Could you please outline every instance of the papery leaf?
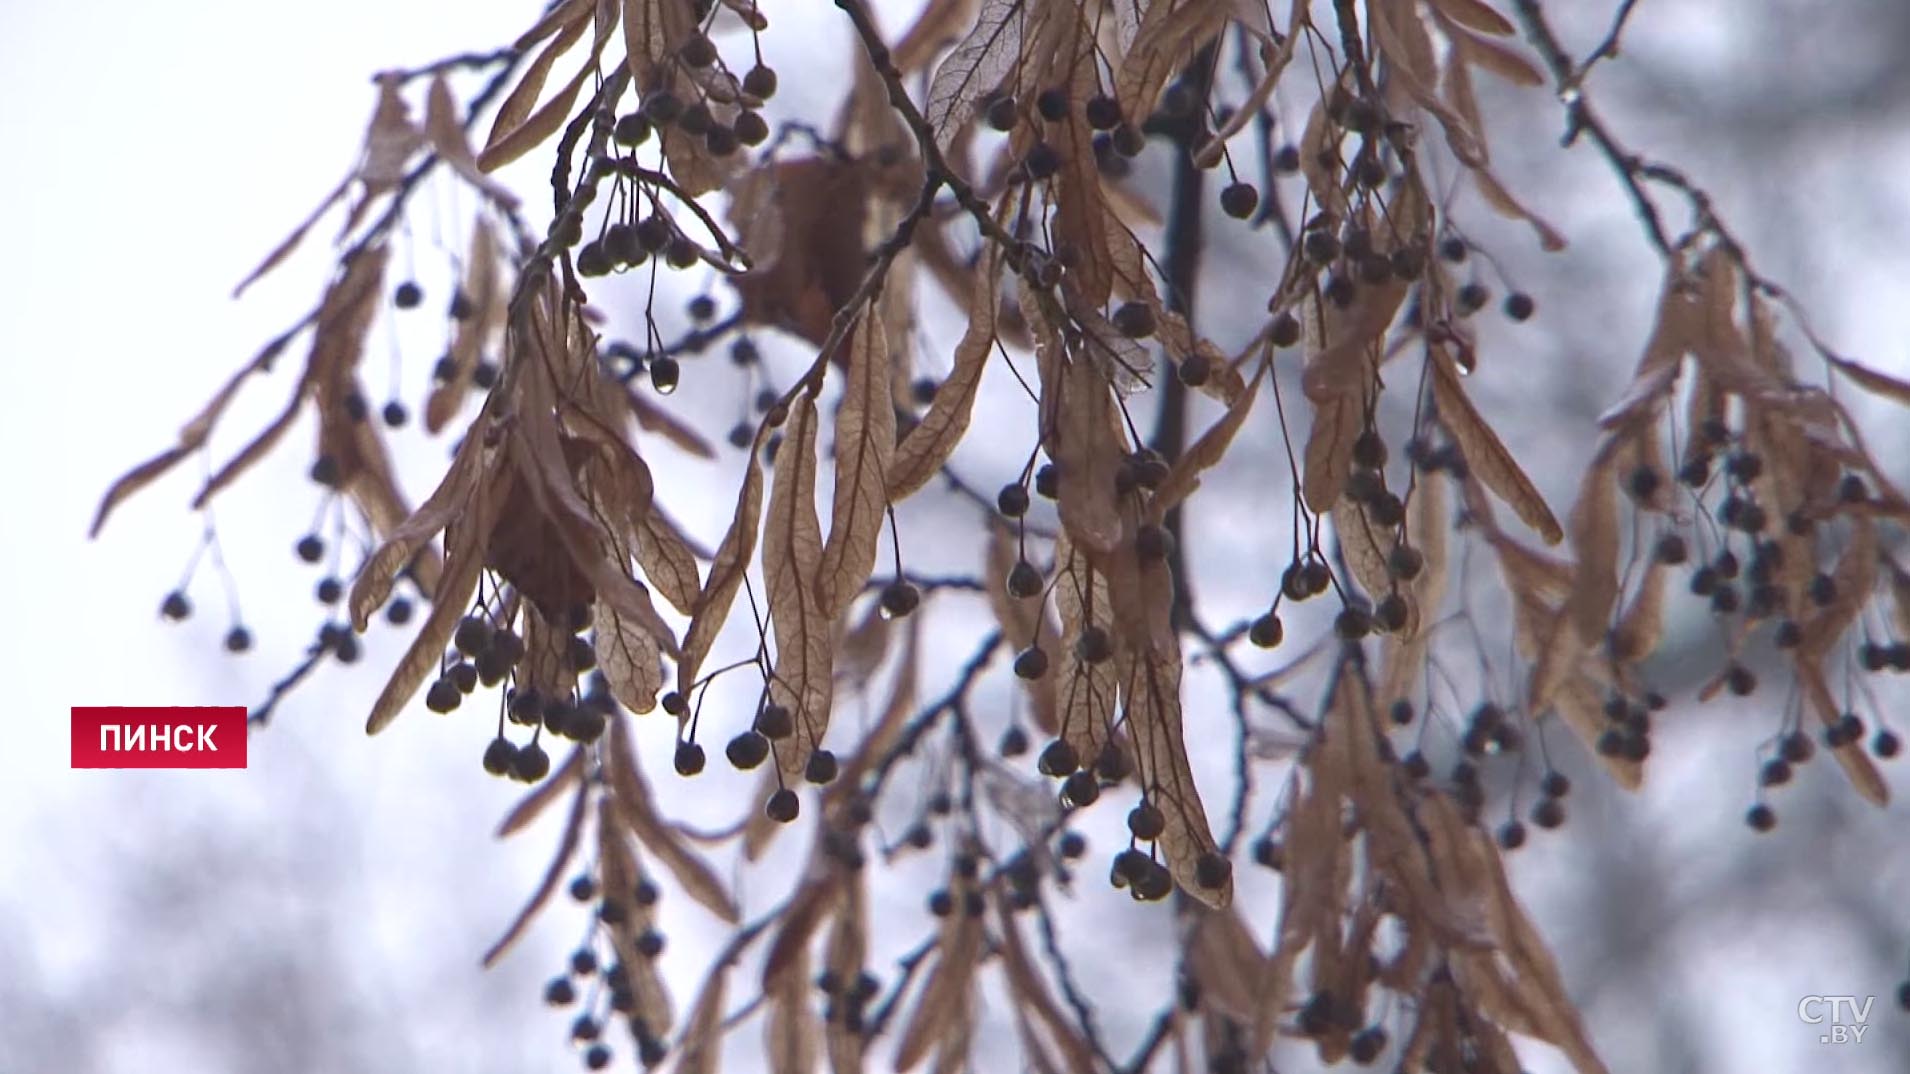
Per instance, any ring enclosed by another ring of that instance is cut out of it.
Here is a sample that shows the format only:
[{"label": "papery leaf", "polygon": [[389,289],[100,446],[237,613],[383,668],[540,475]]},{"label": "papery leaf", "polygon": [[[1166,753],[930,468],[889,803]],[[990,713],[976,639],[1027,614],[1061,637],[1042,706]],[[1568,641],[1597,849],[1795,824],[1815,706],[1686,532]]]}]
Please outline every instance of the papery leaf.
[{"label": "papery leaf", "polygon": [[765,992],[768,1008],[764,1034],[764,1058],[770,1074],[811,1074],[816,1065],[818,1045],[817,1017],[809,1001],[809,956],[806,947],[797,951],[789,973],[780,974],[778,986]]},{"label": "papery leaf", "polygon": [[637,525],[634,554],[649,581],[677,611],[687,616],[693,614],[701,589],[696,562],[698,554],[674,521],[664,514],[660,505],[653,503]]},{"label": "papery leaf", "polygon": [[607,899],[616,901],[626,910],[614,923],[606,922],[603,929],[609,933],[611,944],[624,969],[632,1001],[627,1016],[660,1038],[669,1035],[674,1018],[670,997],[655,960],[644,956],[638,948],[639,937],[656,927],[654,907],[636,902],[631,895],[645,879],[612,795],[599,797],[597,823],[599,884]]},{"label": "papery leaf", "polygon": [[871,315],[866,313],[852,331],[843,398],[837,413],[834,430],[835,479],[830,530],[815,577],[817,607],[830,621],[839,617],[873,572],[889,500],[886,481],[896,450],[895,411],[890,392],[891,369],[884,327]]},{"label": "papery leaf", "polygon": [[1450,355],[1443,348],[1433,347],[1430,360],[1432,388],[1441,421],[1453,437],[1474,474],[1550,545],[1561,542],[1565,533],[1535,487],[1509,451],[1467,398]]},{"label": "papery leaf", "polygon": [[1204,887],[1198,880],[1198,864],[1204,856],[1218,854],[1186,753],[1181,702],[1181,658],[1178,651],[1139,653],[1124,649],[1118,674],[1125,695],[1124,718],[1134,745],[1137,773],[1153,804],[1162,811],[1167,824],[1157,841],[1178,888],[1213,909],[1224,909],[1232,901],[1233,883],[1230,874],[1218,888]]},{"label": "papery leaf", "polygon": [[507,838],[529,826],[565,791],[577,782],[583,771],[585,750],[581,745],[572,748],[566,760],[549,776],[525,795],[506,816],[495,833],[497,838]]},{"label": "papery leaf", "polygon": [[1229,10],[1223,0],[1191,0],[1178,4],[1158,0],[1149,5],[1115,74],[1115,93],[1123,115],[1136,124],[1153,113],[1161,91],[1195,53],[1227,25]]},{"label": "papery leaf", "polygon": [[[444,571],[432,596],[432,610],[376,700],[366,724],[366,734],[376,734],[396,718],[427,677],[437,670],[444,652],[473,595],[485,562],[480,548],[487,539],[510,479],[507,471],[489,479],[489,486],[475,492],[472,510],[460,523],[455,534],[447,538]],[[369,614],[374,584],[366,581],[373,576],[362,573],[354,595],[354,608],[363,606]]]},{"label": "papery leaf", "polygon": [[737,903],[707,864],[686,846],[657,812],[653,796],[637,762],[633,737],[626,717],[614,713],[609,720],[607,746],[601,753],[618,814],[634,836],[671,872],[685,893],[729,925],[741,921]]},{"label": "papery leaf", "polygon": [[914,21],[895,43],[891,51],[891,59],[898,72],[906,76],[926,66],[936,53],[961,36],[963,30],[977,14],[980,0],[929,0]]},{"label": "papery leaf", "polygon": [[[966,1018],[965,1011],[972,1002],[971,990],[983,939],[982,918],[964,913],[952,913],[944,919],[936,962],[928,974],[916,1003],[899,1036],[895,1055],[894,1070],[902,1074],[918,1066],[944,1034]],[[968,892],[959,890],[950,892],[960,902]]]},{"label": "papery leaf", "polygon": [[1115,477],[1125,455],[1124,440],[1107,381],[1086,356],[1064,352],[1059,346],[1046,346],[1040,351],[1042,428],[1049,453],[1060,471],[1058,497],[1062,524],[1081,546],[1103,554],[1112,551],[1121,541],[1122,527]]},{"label": "papery leaf", "polygon": [[1501,14],[1481,0],[1431,0],[1431,5],[1453,20],[1473,30],[1499,36],[1511,36],[1515,31],[1513,24]]},{"label": "papery leaf", "polygon": [[771,702],[786,707],[795,722],[796,734],[778,744],[776,761],[786,783],[798,783],[813,750],[820,746],[830,721],[833,686],[832,672],[833,618],[825,613],[816,596],[816,581],[824,550],[815,505],[817,410],[813,399],[802,393],[791,407],[783,441],[777,452],[763,540],[762,563],[777,654],[769,689]]},{"label": "papery leaf", "polygon": [[[532,30],[547,30],[546,36],[554,32],[555,39],[534,57],[498,109],[486,142],[486,152],[528,119],[540,98],[554,61],[580,40],[587,26],[593,0],[569,0]],[[484,156],[479,154],[479,167],[484,171]]]},{"label": "papery leaf", "polygon": [[547,905],[568,868],[581,838],[589,787],[587,783],[579,782],[558,848],[533,894],[500,938],[483,955],[481,962],[486,969],[495,964],[526,930],[539,912]]},{"label": "papery leaf", "polygon": [[683,1033],[673,1050],[677,1057],[675,1074],[716,1074],[720,1066],[729,963],[720,963],[711,970],[690,1010]]},{"label": "papery leaf", "polygon": [[[1862,740],[1857,740],[1831,750],[1860,796],[1879,808],[1887,807],[1890,800],[1889,786],[1866,753]],[[1798,683],[1806,700],[1817,713],[1824,726],[1829,727],[1836,725],[1842,720],[1843,712],[1831,691],[1818,657],[1800,652],[1794,666]]]},{"label": "papery leaf", "polygon": [[1002,266],[999,247],[990,243],[977,270],[967,329],[956,347],[953,369],[937,390],[927,411],[896,447],[886,481],[890,502],[899,502],[921,489],[941,470],[966,433],[982,375],[996,339],[998,305],[994,299]]},{"label": "papery leaf", "polygon": [[502,329],[506,305],[498,277],[498,252],[495,235],[489,222],[481,216],[474,226],[465,264],[465,275],[460,294],[469,306],[469,313],[456,322],[448,353],[450,375],[436,384],[426,402],[423,420],[427,431],[435,434],[441,431],[458,412],[471,392],[473,375],[482,357],[482,349],[487,339]]},{"label": "papery leaf", "polygon": [[438,157],[447,164],[462,178],[507,212],[517,209],[520,200],[508,188],[492,179],[481,171],[466,138],[462,119],[459,115],[446,76],[441,72],[434,77],[428,92],[425,133]]},{"label": "papery leaf", "polygon": [[1020,55],[1022,27],[1027,16],[1025,0],[984,0],[980,13],[968,33],[938,67],[929,88],[924,115],[942,153],[949,151],[959,130],[973,115],[977,101],[1000,85]]},{"label": "papery leaf", "polygon": [[682,646],[683,652],[678,662],[677,690],[687,698],[697,681],[697,673],[725,620],[745,577],[756,546],[762,506],[763,484],[761,470],[757,463],[763,437],[761,431],[753,444],[732,522],[718,548],[702,590],[696,600]]},{"label": "papery leaf", "polygon": [[1062,634],[1049,659],[1060,711],[1060,735],[1075,751],[1084,764],[1092,764],[1112,734],[1116,687],[1113,660],[1091,663],[1080,659],[1078,644],[1084,632],[1095,627],[1113,637],[1115,627],[1113,605],[1106,577],[1094,571],[1087,554],[1074,546],[1065,533],[1056,543],[1056,578],[1053,588]]}]

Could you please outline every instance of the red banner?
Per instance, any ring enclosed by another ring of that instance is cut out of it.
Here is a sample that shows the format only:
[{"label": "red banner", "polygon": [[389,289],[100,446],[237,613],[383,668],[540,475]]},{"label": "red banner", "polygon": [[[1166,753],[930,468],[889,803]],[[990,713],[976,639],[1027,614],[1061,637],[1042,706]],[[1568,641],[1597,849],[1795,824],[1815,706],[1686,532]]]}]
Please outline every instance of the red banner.
[{"label": "red banner", "polygon": [[171,769],[245,768],[247,763],[246,709],[241,706],[197,707],[72,707],[72,768]]}]

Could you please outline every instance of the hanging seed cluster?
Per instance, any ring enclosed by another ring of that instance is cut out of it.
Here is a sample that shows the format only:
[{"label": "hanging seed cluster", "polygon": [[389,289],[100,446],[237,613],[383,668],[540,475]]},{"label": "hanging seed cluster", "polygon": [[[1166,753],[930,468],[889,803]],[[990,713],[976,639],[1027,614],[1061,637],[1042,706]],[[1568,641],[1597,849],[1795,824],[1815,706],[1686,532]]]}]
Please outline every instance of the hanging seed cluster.
[{"label": "hanging seed cluster", "polygon": [[[1837,379],[1901,404],[1910,386],[1827,348],[1677,169],[1629,152],[1586,101],[1584,76],[1533,4],[1519,5],[1529,41],[1489,2],[1430,0],[1256,16],[1209,1],[1138,7],[1102,24],[1071,4],[935,4],[886,37],[863,0],[835,4],[857,43],[834,121],[782,120],[764,13],[748,0],[555,4],[510,49],[382,75],[360,162],[328,203],[346,216],[336,269],[315,311],[264,347],[171,446],[112,486],[96,520],[206,446],[238,389],[304,350],[291,407],[228,462],[209,465],[195,508],[228,493],[309,414],[318,442],[299,462],[318,493],[312,524],[285,537],[320,613],[316,639],[253,716],[263,723],[327,660],[360,661],[374,622],[409,636],[367,721],[376,733],[412,707],[480,723],[471,752],[487,773],[527,785],[502,834],[564,813],[556,860],[485,962],[498,960],[561,891],[583,912],[586,934],[544,988],[583,1064],[712,1070],[728,1036],[754,1020],[778,1069],[971,1066],[984,979],[1011,995],[1026,1067],[1257,1070],[1280,1037],[1309,1040],[1325,1063],[1511,1073],[1513,1030],[1552,1046],[1581,1074],[1604,1072],[1563,979],[1506,878],[1503,856],[1571,824],[1573,748],[1626,789],[1643,783],[1672,697],[1652,676],[1673,608],[1694,601],[1719,656],[1697,702],[1741,708],[1758,731],[1744,823],[1764,833],[1800,767],[1829,758],[1861,798],[1883,806],[1901,743],[1883,685],[1910,668],[1910,574],[1893,553],[1910,512],[1836,395],[1811,384],[1784,341],[1802,337]],[[1566,241],[1493,172],[1475,74],[1569,90],[1570,123],[1630,181],[1665,281],[1634,377],[1604,416],[1570,509],[1557,516],[1468,385],[1506,375],[1496,341],[1539,315],[1539,303],[1450,208],[1452,175],[1552,252]],[[1175,996],[1137,1057],[1112,1060],[1055,915],[1072,912],[1087,879],[1174,913]],[[1187,565],[1212,552],[1213,486],[1229,471],[1253,476],[1271,537],[1212,594]],[[1245,243],[1272,256],[1263,316],[1200,307],[1201,253]],[[735,500],[720,534],[685,533],[652,467],[703,466]],[[809,855],[764,916],[744,923],[729,879],[795,828]],[[892,869],[922,869],[918,944],[893,952],[875,938],[876,884]],[[975,538],[972,574],[912,570],[921,526],[897,506],[932,489],[936,525]],[[228,595],[223,649],[256,649],[210,525],[160,616],[191,619],[197,568],[209,563]],[[656,909],[667,891],[734,928],[720,951],[668,951]],[[414,503],[393,476],[396,445],[419,429],[453,442],[437,487]],[[463,252],[442,256],[409,236],[459,230],[427,215],[443,183],[478,203]],[[550,155],[548,215],[492,176],[533,152]],[[737,797],[734,826],[692,834],[671,815],[686,795]],[[366,354],[438,315],[443,344],[368,372]],[[640,727],[672,720],[668,782],[654,787],[637,753]],[[663,987],[662,957],[705,958],[709,973],[687,1004]],[[1236,864],[1279,874],[1278,908],[1237,896]],[[984,376],[1028,396],[1020,418],[976,408]],[[1020,466],[979,474],[958,447],[1012,443]],[[1652,197],[1670,191],[1700,209],[1689,232],[1670,235]],[[960,312],[959,337],[916,323],[931,288]],[[1225,689],[1232,712],[1184,708],[1191,675]],[[678,400],[684,387],[734,404],[714,426]],[[1233,780],[1202,787],[1196,760],[1231,749]],[[993,615],[984,636],[951,633],[964,601]],[[1139,179],[1150,157],[1174,177],[1164,208]],[[1278,427],[1276,455],[1255,458],[1249,427]],[[748,775],[740,795],[707,774],[713,765]],[[295,254],[302,226],[245,283]]]}]

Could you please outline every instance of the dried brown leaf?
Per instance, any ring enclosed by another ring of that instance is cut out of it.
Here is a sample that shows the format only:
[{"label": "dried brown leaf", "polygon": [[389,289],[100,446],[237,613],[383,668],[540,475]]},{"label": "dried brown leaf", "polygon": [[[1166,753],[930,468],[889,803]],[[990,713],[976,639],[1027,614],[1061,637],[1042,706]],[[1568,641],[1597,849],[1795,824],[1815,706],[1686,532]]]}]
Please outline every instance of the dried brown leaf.
[{"label": "dried brown leaf", "polygon": [[1535,487],[1509,451],[1466,396],[1454,361],[1444,348],[1433,347],[1431,362],[1433,393],[1441,420],[1456,442],[1474,474],[1550,545],[1562,541],[1564,532]]},{"label": "dried brown leaf", "polygon": [[1030,957],[1014,912],[1004,899],[995,899],[1002,968],[1017,1009],[1024,1012],[1031,1011],[1061,1052],[1065,1070],[1072,1072],[1090,1071],[1095,1067],[1094,1053],[1073,1023],[1060,1009],[1035,963]]},{"label": "dried brown leaf", "polygon": [[896,450],[895,411],[890,392],[890,362],[885,331],[875,317],[865,314],[853,330],[850,340],[847,377],[834,428],[835,477],[830,531],[817,568],[815,602],[822,615],[832,621],[839,618],[873,572],[889,500],[886,482]]},{"label": "dried brown leaf", "polygon": [[1025,0],[985,0],[969,32],[938,67],[929,88],[924,115],[941,151],[948,153],[960,128],[972,118],[978,100],[1001,85],[1021,53],[1023,25],[1027,15]]},{"label": "dried brown leaf", "polygon": [[1302,492],[1308,509],[1317,514],[1327,512],[1340,498],[1352,461],[1352,446],[1364,426],[1364,408],[1359,393],[1348,392],[1315,403],[1313,420],[1304,450]]},{"label": "dried brown leaf", "polygon": [[[461,522],[454,537],[448,537],[444,570],[432,598],[432,608],[420,630],[375,701],[366,725],[366,734],[376,734],[394,720],[427,677],[436,672],[442,656],[476,588],[484,563],[479,544],[485,540],[496,513],[494,507],[503,497],[478,492],[475,518]],[[367,593],[354,593],[355,607]],[[360,585],[365,584],[366,575],[361,575]]]},{"label": "dried brown leaf", "polygon": [[194,511],[202,508],[267,454],[289,430],[305,400],[330,378],[347,378],[358,361],[374,315],[389,255],[388,249],[382,245],[368,249],[350,261],[342,274],[328,289],[315,318],[310,354],[301,381],[281,412],[237,454],[209,478],[191,503]]},{"label": "dried brown leaf", "polygon": [[762,439],[760,432],[751,453],[731,524],[719,546],[702,590],[696,599],[683,644],[683,655],[678,661],[678,691],[688,697],[697,681],[696,676],[730,610],[744,579],[756,545],[762,507],[763,485],[761,471],[756,462]]},{"label": "dried brown leaf", "polygon": [[1569,612],[1580,639],[1588,645],[1603,637],[1617,600],[1619,586],[1618,565],[1620,538],[1618,512],[1618,475],[1615,468],[1623,441],[1608,440],[1582,479],[1578,497],[1569,518],[1573,548],[1577,561]]},{"label": "dried brown leaf", "polygon": [[305,219],[249,273],[236,286],[231,296],[235,299],[240,298],[248,288],[290,256],[317,222],[329,209],[346,195],[355,176],[347,176],[332,191],[328,193]]},{"label": "dried brown leaf", "polygon": [[1180,4],[1160,2],[1149,4],[1115,75],[1115,94],[1123,114],[1137,122],[1153,113],[1158,97],[1170,78],[1179,72],[1188,60],[1228,23],[1229,9],[1224,0],[1190,0]]},{"label": "dried brown leaf", "polygon": [[574,46],[586,30],[593,0],[571,0],[533,29],[555,34],[555,38],[536,55],[498,109],[488,136],[485,150],[478,158],[480,170],[489,171],[486,159],[493,147],[514,131],[523,127],[540,97],[555,60]]},{"label": "dried brown leaf", "polygon": [[977,14],[979,0],[930,0],[891,49],[891,57],[896,69],[905,76],[925,67],[943,48],[960,39],[963,30]]},{"label": "dried brown leaf", "polygon": [[[833,977],[841,991],[833,998],[842,1003],[841,994],[856,986],[865,968],[868,944],[867,897],[863,873],[859,872],[844,882],[843,899],[826,945],[825,968]],[[841,1014],[827,1021],[824,1030],[825,1051],[835,1074],[858,1074],[862,1070],[866,1039],[862,1031]]]},{"label": "dried brown leaf", "polygon": [[535,89],[540,91],[551,61],[579,39],[584,25],[581,21],[566,25],[547,49],[534,60],[523,81],[501,107],[485,147],[477,159],[478,169],[488,173],[520,157],[546,140],[564,124],[583,85],[597,74],[603,48],[616,29],[618,8],[612,3],[599,3],[594,12],[595,29],[589,55],[573,77],[555,92],[550,99],[512,126],[504,126],[508,110],[528,106],[536,97],[535,92],[520,104],[519,93],[531,84],[532,73],[537,72]]},{"label": "dried brown leaf", "polygon": [[1166,827],[1157,841],[1178,888],[1213,909],[1224,909],[1231,901],[1234,886],[1230,875],[1220,887],[1204,888],[1197,880],[1197,864],[1203,856],[1218,853],[1186,754],[1181,703],[1181,658],[1176,646],[1173,650],[1136,654],[1131,649],[1124,651],[1119,674],[1126,696],[1124,718],[1135,747],[1137,772],[1152,801],[1165,815]]},{"label": "dried brown leaf", "polygon": [[1467,62],[1498,75],[1516,85],[1527,87],[1542,87],[1547,81],[1539,68],[1529,60],[1507,47],[1476,35],[1452,22],[1443,22],[1442,28]]},{"label": "dried brown leaf", "polygon": [[1123,529],[1115,476],[1126,455],[1124,439],[1108,383],[1086,355],[1064,353],[1060,347],[1050,345],[1037,352],[1041,373],[1041,421],[1048,452],[1060,471],[1058,499],[1062,525],[1079,545],[1096,553],[1111,553],[1122,541]]},{"label": "dried brown leaf", "polygon": [[1078,657],[1078,642],[1085,631],[1093,626],[1115,636],[1113,605],[1106,576],[1094,570],[1086,553],[1074,546],[1065,533],[1056,541],[1056,579],[1052,589],[1062,628],[1059,643],[1051,657],[1051,672],[1059,702],[1060,735],[1084,761],[1097,757],[1111,733],[1117,686],[1111,660],[1092,665]]},{"label": "dried brown leaf", "polygon": [[[623,966],[633,1000],[628,1016],[661,1038],[669,1035],[674,1017],[670,998],[655,960],[641,955],[637,939],[656,925],[654,908],[633,901],[624,904],[627,912],[614,924],[605,923],[614,949]],[[599,797],[597,823],[599,884],[606,897],[622,901],[623,893],[635,891],[640,881],[647,880],[621,821],[612,795]]]},{"label": "dried brown leaf", "polygon": [[424,132],[437,155],[461,177],[507,212],[516,209],[519,203],[516,195],[481,171],[466,138],[464,127],[446,77],[441,71],[434,78],[428,91],[426,120]]},{"label": "dried brown leaf", "polygon": [[471,392],[473,374],[479,363],[485,341],[503,326],[505,306],[498,276],[498,252],[495,234],[488,219],[480,216],[474,225],[470,245],[466,255],[462,294],[470,306],[470,314],[456,322],[448,352],[450,375],[437,384],[427,399],[423,421],[428,432],[438,433],[458,414]]},{"label": "dried brown leaf", "polygon": [[573,747],[565,762],[543,782],[525,794],[500,823],[495,837],[502,839],[515,834],[532,824],[548,807],[553,801],[579,779],[584,769],[585,751],[582,746]]},{"label": "dried brown leaf", "polygon": [[1150,512],[1161,517],[1199,488],[1200,476],[1223,458],[1251,411],[1261,384],[1272,365],[1272,355],[1268,351],[1257,366],[1253,377],[1220,418],[1197,438],[1172,464],[1167,477],[1156,491],[1149,505]]},{"label": "dried brown leaf", "polygon": [[798,954],[792,969],[798,971],[783,975],[777,988],[766,994],[768,1005],[764,1042],[766,1063],[770,1074],[811,1074],[816,1065],[818,1049],[817,1018],[808,997],[809,957],[805,947]]},{"label": "dried brown leaf", "polygon": [[769,688],[771,702],[784,706],[795,720],[796,733],[778,746],[777,761],[785,782],[798,783],[813,750],[820,745],[829,725],[833,690],[832,669],[833,621],[816,599],[816,580],[824,552],[815,503],[817,413],[814,400],[804,393],[795,400],[777,456],[763,540],[762,562],[772,631],[776,644],[776,660]]},{"label": "dried brown leaf", "polygon": [[645,848],[659,859],[689,895],[723,921],[734,926],[741,920],[736,902],[708,865],[684,844],[673,828],[657,813],[652,793],[638,766],[634,742],[627,719],[618,713],[610,718],[608,747],[601,754],[619,816]]},{"label": "dried brown leaf", "polygon": [[[928,974],[914,1007],[899,1036],[893,1068],[900,1074],[915,1068],[950,1030],[966,1020],[966,1012],[972,1002],[971,990],[983,940],[982,919],[962,913],[948,915],[944,921],[937,960]],[[956,892],[958,899],[967,893]]]},{"label": "dried brown leaf", "polygon": [[1514,32],[1514,25],[1497,11],[1481,0],[1431,0],[1432,6],[1454,21],[1479,32],[1500,36],[1511,36]]},{"label": "dried brown leaf", "polygon": [[995,300],[1002,264],[999,247],[991,243],[978,266],[973,287],[976,300],[970,303],[968,325],[955,351],[953,368],[936,393],[927,411],[896,447],[886,481],[891,502],[898,502],[920,490],[941,470],[967,431],[982,374],[996,341],[998,304]]},{"label": "dried brown leaf", "polygon": [[[1831,750],[1860,796],[1879,808],[1887,808],[1890,798],[1890,788],[1865,751],[1861,739]],[[1794,666],[1798,683],[1807,700],[1827,728],[1841,722],[1843,712],[1831,691],[1819,658],[1800,652]]]},{"label": "dried brown leaf", "polygon": [[674,1051],[677,1057],[675,1074],[716,1074],[720,1066],[729,963],[723,962],[712,968],[691,1008],[685,1027]]},{"label": "dried brown leaf", "polygon": [[550,900],[566,871],[580,841],[588,795],[588,782],[579,782],[558,848],[533,894],[506,930],[503,936],[488,949],[481,960],[484,967],[488,968],[495,964],[527,929],[534,918]]}]

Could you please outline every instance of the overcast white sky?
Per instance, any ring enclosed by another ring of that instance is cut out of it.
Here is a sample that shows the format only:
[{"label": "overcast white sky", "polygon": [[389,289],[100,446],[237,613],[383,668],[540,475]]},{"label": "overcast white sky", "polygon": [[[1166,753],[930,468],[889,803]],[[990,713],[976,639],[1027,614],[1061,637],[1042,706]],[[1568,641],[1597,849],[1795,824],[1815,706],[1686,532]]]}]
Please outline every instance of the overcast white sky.
[{"label": "overcast white sky", "polygon": [[[227,916],[189,922],[204,951],[246,944],[245,914],[275,913],[275,893],[295,904],[307,860],[350,878],[359,930],[327,941],[355,949],[353,986],[366,1002],[413,1010],[414,1053],[441,1069],[567,1069],[559,1019],[535,1015],[535,990],[578,926],[564,914],[505,969],[480,979],[474,961],[536,875],[550,838],[498,849],[486,837],[513,789],[475,776],[479,740],[468,723],[409,718],[379,740],[362,735],[363,716],[392,650],[357,676],[328,671],[288,717],[252,742],[252,769],[242,773],[121,773],[68,770],[67,708],[76,704],[253,704],[309,635],[315,610],[295,593],[316,576],[294,567],[290,551],[314,503],[294,462],[260,475],[219,514],[224,530],[260,536],[227,547],[261,651],[236,662],[216,652],[226,621],[216,577],[204,573],[193,589],[202,613],[185,627],[162,626],[154,611],[198,540],[184,507],[195,481],[188,471],[124,507],[98,543],[83,538],[100,493],[125,468],[165,446],[232,367],[309,305],[328,266],[320,256],[297,260],[238,304],[230,288],[348,167],[370,106],[370,73],[508,40],[534,16],[535,3],[367,0],[298,5],[229,2],[56,4],[9,0],[0,11],[0,202],[11,209],[0,273],[0,449],[8,492],[0,547],[0,668],[6,672],[7,779],[0,782],[0,963],[25,970],[25,985],[84,1011],[97,1000],[69,992],[127,955],[103,949],[95,915],[128,913],[121,886],[131,865],[173,845],[231,873],[264,872]],[[99,1030],[99,1070],[221,1069],[192,1042],[168,1038],[154,1011],[119,1009]],[[1903,368],[1901,313],[1878,324],[1837,317],[1851,347],[1880,366]],[[1761,994],[1755,1014],[1791,1053],[1799,980],[1748,980]],[[283,401],[286,377],[262,382],[235,416],[243,429]],[[1655,806],[1673,811],[1698,777],[1667,764]],[[527,1016],[515,1033],[488,1020],[501,1002]],[[0,1041],[24,1031],[0,1000]],[[426,368],[415,353],[407,367],[411,398]],[[1864,992],[1858,984],[1825,979],[1817,992]],[[160,1004],[166,993],[142,981],[133,993]],[[1739,973],[1743,965],[1700,965],[1689,972]],[[699,923],[687,916],[672,926],[695,938]],[[366,369],[384,368],[378,341]]]}]

